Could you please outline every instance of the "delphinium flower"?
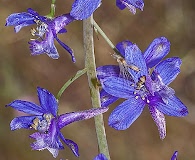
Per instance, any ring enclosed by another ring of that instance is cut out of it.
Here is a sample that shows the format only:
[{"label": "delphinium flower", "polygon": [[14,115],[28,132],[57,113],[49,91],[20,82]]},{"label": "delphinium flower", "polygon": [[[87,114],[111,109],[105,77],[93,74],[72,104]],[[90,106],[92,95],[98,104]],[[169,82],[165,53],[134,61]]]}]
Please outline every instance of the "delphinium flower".
[{"label": "delphinium flower", "polygon": [[175,151],[172,156],[171,159],[172,160],[177,160],[178,151]]},{"label": "delphinium flower", "polygon": [[[130,41],[125,41],[118,44],[117,48],[122,55],[124,61],[124,65],[131,66],[135,66],[140,69],[135,71],[132,67],[126,68],[129,74],[130,78],[128,78],[125,76],[121,75],[121,67],[111,65],[99,67],[97,70],[98,77],[101,83],[103,90],[104,94],[103,98],[104,106],[108,105],[117,100],[117,98],[122,98],[127,99],[121,104],[115,108],[109,117],[108,124],[117,130],[124,130],[128,128],[140,115],[144,109],[145,105],[147,105],[152,117],[158,128],[161,139],[164,139],[166,135],[166,127],[165,118],[164,114],[171,116],[182,117],[187,115],[188,111],[186,107],[175,94],[174,90],[168,86],[176,77],[180,71],[181,59],[176,57],[168,58],[162,61],[161,62],[162,58],[168,54],[170,48],[170,44],[168,40],[164,37],[160,37],[155,39],[149,46],[143,54],[136,44],[131,43]],[[152,68],[154,70],[151,72]]]},{"label": "delphinium flower", "polygon": [[37,37],[36,39],[32,39],[29,43],[29,47],[32,55],[38,55],[46,53],[48,56],[54,59],[58,59],[59,55],[57,50],[54,44],[54,39],[66,50],[70,53],[73,62],[75,62],[75,58],[73,52],[73,50],[60,40],[57,36],[57,34],[66,33],[67,31],[64,27],[66,26],[73,21],[74,21],[74,18],[68,14],[64,14],[60,16],[56,17],[52,19],[48,17],[39,15],[37,12],[30,8],[26,10],[28,11],[26,12],[18,13],[14,13],[9,16],[6,20],[6,26],[15,26],[14,28],[16,33],[19,32],[22,27],[28,26],[33,24],[37,25],[36,29],[31,29],[31,33],[32,35]]},{"label": "delphinium flower", "polygon": [[97,155],[93,160],[108,160],[104,154],[101,153]]},{"label": "delphinium flower", "polygon": [[142,0],[116,0],[116,4],[118,8],[122,10],[126,8],[127,7],[130,11],[131,12],[134,14],[136,13],[136,8],[141,9],[139,10],[143,11],[144,5],[144,1]]},{"label": "delphinium flower", "polygon": [[79,156],[78,147],[76,143],[71,140],[64,138],[64,137],[60,130],[64,127],[74,122],[88,119],[105,112],[109,109],[107,108],[103,108],[91,109],[83,111],[74,112],[66,113],[58,116],[58,104],[56,98],[50,92],[45,89],[38,87],[37,92],[40,104],[39,106],[31,102],[20,100],[16,100],[5,106],[9,106],[17,110],[31,115],[27,116],[23,116],[17,117],[12,120],[10,124],[11,130],[15,130],[23,128],[26,129],[34,129],[38,132],[33,133],[30,137],[37,140],[31,144],[32,149],[37,150],[41,150],[48,149],[52,153],[53,157],[57,157],[59,150],[64,149],[64,147],[61,140],[71,149],[75,156]]},{"label": "delphinium flower", "polygon": [[101,4],[101,0],[75,0],[72,6],[72,8],[70,14],[73,17],[77,20],[82,20],[86,19],[93,14],[93,13]]}]

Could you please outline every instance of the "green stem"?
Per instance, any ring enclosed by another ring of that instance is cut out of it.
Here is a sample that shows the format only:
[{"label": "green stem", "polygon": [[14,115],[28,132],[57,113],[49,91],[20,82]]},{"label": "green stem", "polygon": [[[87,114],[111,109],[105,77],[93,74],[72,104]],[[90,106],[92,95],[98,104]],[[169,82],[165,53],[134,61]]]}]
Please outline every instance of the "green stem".
[{"label": "green stem", "polygon": [[[83,21],[83,28],[84,46],[84,50],[86,55],[85,60],[85,68],[87,68],[87,73],[89,86],[90,90],[92,105],[95,108],[101,107],[100,97],[99,93],[99,89],[97,85],[96,68],[94,50],[93,31],[93,15],[86,20]],[[95,120],[96,133],[97,135],[99,149],[100,153],[102,153],[110,160],[110,157],[107,142],[104,124],[103,117],[102,113],[101,115],[99,115],[94,118]]]},{"label": "green stem", "polygon": [[50,13],[46,16],[49,18],[54,18],[55,14],[55,12],[56,4],[55,6],[56,0],[52,0],[51,5]]},{"label": "green stem", "polygon": [[57,95],[57,98],[55,99],[59,100],[61,96],[67,87],[77,79],[81,76],[86,73],[87,69],[85,68],[82,70],[77,71],[76,75],[74,76],[65,83],[60,90]]},{"label": "green stem", "polygon": [[117,48],[115,46],[110,40],[99,26],[95,21],[96,20],[93,20],[93,24],[95,28],[96,28],[98,32],[104,39],[108,44],[115,52],[116,54],[121,55]]}]

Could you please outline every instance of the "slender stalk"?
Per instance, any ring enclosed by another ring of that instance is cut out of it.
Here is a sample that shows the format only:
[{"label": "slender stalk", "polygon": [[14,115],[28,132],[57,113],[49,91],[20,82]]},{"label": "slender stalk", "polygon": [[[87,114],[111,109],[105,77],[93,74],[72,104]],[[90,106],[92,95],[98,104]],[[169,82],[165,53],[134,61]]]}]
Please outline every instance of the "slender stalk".
[{"label": "slender stalk", "polygon": [[85,68],[82,70],[77,71],[76,75],[74,76],[65,83],[59,91],[57,95],[56,99],[59,100],[61,96],[67,87],[71,84],[77,79],[81,76],[86,73],[87,69]]},{"label": "slender stalk", "polygon": [[104,39],[108,44],[115,52],[116,54],[121,55],[117,48],[115,46],[110,40],[104,32],[95,21],[96,20],[93,20],[93,24],[95,28],[96,28],[98,32]]},{"label": "slender stalk", "polygon": [[[94,52],[93,30],[93,16],[92,16],[88,18],[89,19],[83,21],[83,28],[84,46],[84,50],[86,55],[85,60],[85,68],[87,68],[87,72],[88,80],[90,91],[92,103],[92,106],[95,108],[101,107],[99,92],[99,89],[97,85],[96,68]],[[110,160],[110,157],[107,142],[104,124],[103,117],[103,115],[102,114],[95,117],[95,123],[96,131],[98,142],[99,149],[100,153],[101,153],[105,154],[108,159],[109,160]]]},{"label": "slender stalk", "polygon": [[54,18],[55,14],[55,12],[56,4],[55,6],[56,0],[51,0],[51,4],[50,13],[46,16],[49,18]]}]

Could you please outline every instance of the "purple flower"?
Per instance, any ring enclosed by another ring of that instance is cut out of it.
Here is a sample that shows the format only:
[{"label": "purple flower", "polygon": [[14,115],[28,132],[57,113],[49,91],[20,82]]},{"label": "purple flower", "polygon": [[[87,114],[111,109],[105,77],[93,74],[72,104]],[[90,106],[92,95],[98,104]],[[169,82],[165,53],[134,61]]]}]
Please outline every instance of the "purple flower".
[{"label": "purple flower", "polygon": [[40,104],[39,106],[31,102],[20,100],[16,100],[5,106],[9,106],[17,110],[31,115],[25,116],[17,117],[12,120],[10,124],[11,130],[22,129],[20,128],[29,129],[33,129],[37,130],[37,132],[29,136],[37,141],[31,144],[32,149],[37,150],[41,150],[48,149],[52,153],[53,157],[57,157],[59,150],[64,149],[63,145],[61,140],[71,149],[75,156],[79,156],[78,147],[76,143],[69,139],[65,139],[63,135],[60,131],[62,128],[74,122],[83,120],[91,118],[99,114],[106,112],[108,108],[91,109],[83,111],[66,113],[58,116],[57,112],[58,110],[58,104],[56,98],[48,91],[42,88],[38,87],[37,90],[38,95]]},{"label": "purple flower", "polygon": [[59,44],[70,53],[73,62],[75,62],[75,58],[74,55],[73,50],[64,43],[58,39],[57,35],[59,32],[59,34],[67,32],[65,28],[64,27],[73,21],[74,21],[74,18],[68,14],[64,14],[53,19],[48,18],[43,16],[40,16],[37,12],[30,8],[26,11],[28,12],[17,13],[11,14],[6,20],[6,26],[15,26],[14,28],[16,33],[19,32],[22,27],[28,26],[33,24],[37,25],[36,29],[31,29],[31,33],[33,36],[37,36],[39,38],[33,39],[29,42],[30,46],[29,46],[32,55],[38,55],[46,53],[48,56],[54,59],[58,59],[59,55],[57,50],[54,44],[54,39],[56,39]]},{"label": "purple flower", "polygon": [[[117,107],[114,110],[111,114],[108,121],[109,125],[117,130],[124,130],[128,128],[140,115],[147,104],[152,117],[158,128],[161,139],[164,139],[166,135],[166,129],[165,118],[164,114],[171,116],[182,117],[187,115],[188,111],[186,107],[179,99],[175,94],[174,90],[168,86],[176,77],[180,71],[181,59],[174,57],[161,61],[162,58],[167,55],[170,49],[170,44],[168,40],[164,37],[160,37],[155,39],[149,46],[143,54],[139,48],[134,44],[129,41],[124,41],[118,44],[117,47],[121,54],[121,59],[116,59],[119,63],[119,67],[111,65],[99,67],[97,70],[98,77],[101,83],[103,90],[101,92],[103,96],[101,97],[103,104],[102,106],[106,106],[114,102],[119,98],[123,98],[127,99],[121,104]],[[153,66],[153,72],[150,71]]]},{"label": "purple flower", "polygon": [[172,160],[177,160],[178,151],[175,151],[172,156],[171,159]]},{"label": "purple flower", "polygon": [[108,160],[104,154],[101,153],[97,155],[93,160]]},{"label": "purple flower", "polygon": [[82,20],[86,19],[91,16],[96,9],[101,5],[101,0],[75,0],[75,1],[72,6],[72,11],[71,9],[70,15],[76,19],[77,20]]},{"label": "purple flower", "polygon": [[144,5],[144,4],[143,0],[116,0],[116,4],[118,8],[122,10],[126,8],[127,7],[130,11],[131,12],[134,14],[136,13],[136,8],[141,9],[139,10],[143,11]]}]

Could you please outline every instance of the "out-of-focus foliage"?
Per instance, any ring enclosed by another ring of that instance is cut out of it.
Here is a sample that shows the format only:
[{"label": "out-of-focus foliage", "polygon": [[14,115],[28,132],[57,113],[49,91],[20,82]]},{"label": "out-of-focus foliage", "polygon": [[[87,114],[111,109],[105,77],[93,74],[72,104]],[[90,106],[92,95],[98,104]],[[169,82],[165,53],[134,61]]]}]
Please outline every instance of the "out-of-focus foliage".
[{"label": "out-of-focus foliage", "polygon": [[[112,160],[119,159],[124,160],[128,159],[139,160],[155,159],[162,160],[169,159],[175,149],[179,151],[179,159],[193,159],[195,155],[195,68],[194,64],[195,60],[195,38],[193,33],[195,33],[195,23],[194,19],[195,11],[195,1],[191,0],[145,0],[144,12],[138,10],[135,15],[131,14],[127,9],[122,11],[117,8],[115,4],[115,0],[111,1],[103,0],[101,7],[95,12],[94,17],[96,21],[110,38],[114,44],[127,39],[139,45],[141,50],[145,50],[148,44],[156,37],[164,36],[170,40],[171,44],[171,49],[169,57],[178,56],[182,57],[181,73],[171,85],[175,90],[178,97],[188,106],[189,112],[189,116],[185,118],[166,117],[167,125],[167,137],[162,141],[159,139],[155,124],[152,123],[152,119],[147,109],[143,113],[141,117],[127,130],[123,131],[117,131],[107,126],[108,116],[111,112],[121,101],[117,102],[110,107],[104,118],[106,126],[107,136]],[[60,56],[59,60],[52,60],[45,55],[35,56],[31,56],[27,43],[31,37],[30,32],[30,28],[26,27],[22,29],[19,33],[15,34],[12,27],[4,27],[6,17],[12,13],[25,11],[30,7],[36,10],[42,15],[48,15],[50,8],[50,1],[27,0],[21,1],[1,0],[1,5],[0,9],[1,15],[0,22],[1,26],[0,51],[0,104],[1,108],[0,113],[0,160],[23,160],[46,159],[51,160],[54,158],[46,151],[31,151],[30,144],[32,141],[28,136],[31,131],[26,130],[10,131],[9,124],[13,117],[17,116],[22,113],[14,112],[12,109],[3,107],[8,103],[15,99],[20,99],[37,102],[35,91],[38,85],[49,90],[56,95],[61,86],[80,69],[84,68],[84,59],[82,31],[82,21],[77,21],[72,23],[66,28],[68,31],[66,35],[60,35],[59,38],[74,50],[77,62],[74,64],[68,56],[66,52],[56,44],[59,49]],[[98,149],[93,119],[83,122],[79,122],[66,127],[62,131],[67,138],[75,141],[80,146],[80,160],[90,160],[98,154]],[[71,85],[62,96],[59,105],[59,113],[69,112],[91,108],[88,86],[86,76],[83,76]],[[114,52],[108,46],[100,35],[95,36],[95,50],[97,66],[109,64],[117,64],[115,60],[109,54]],[[57,6],[56,15],[69,12],[71,8],[72,1],[58,0],[56,4]],[[67,147],[64,152],[59,153],[59,158],[72,160],[77,159]]]}]

